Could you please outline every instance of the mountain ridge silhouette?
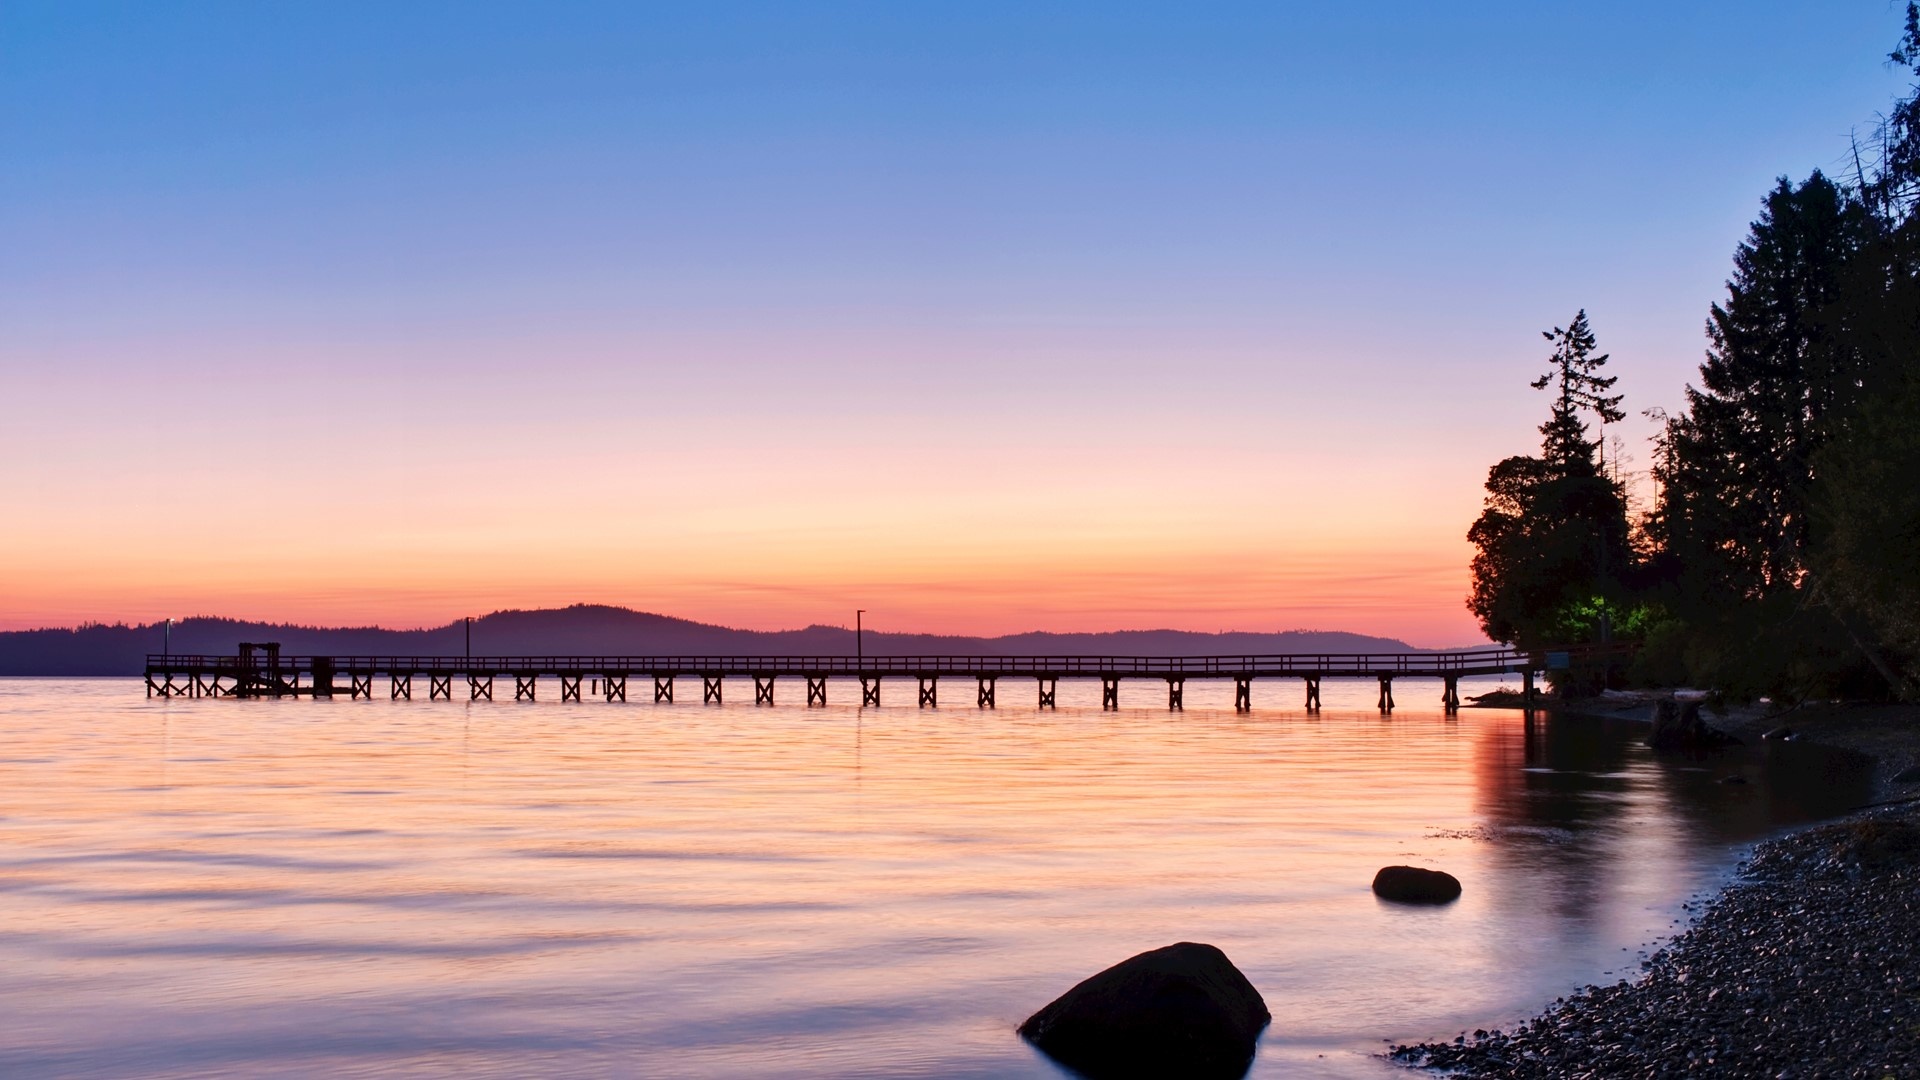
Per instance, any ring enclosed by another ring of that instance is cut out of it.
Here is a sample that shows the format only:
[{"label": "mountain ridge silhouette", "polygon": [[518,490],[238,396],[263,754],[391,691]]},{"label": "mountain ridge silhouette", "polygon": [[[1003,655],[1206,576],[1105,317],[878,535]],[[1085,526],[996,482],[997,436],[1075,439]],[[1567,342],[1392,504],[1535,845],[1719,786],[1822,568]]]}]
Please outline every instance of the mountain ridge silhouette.
[{"label": "mountain ridge silhouette", "polygon": [[[853,628],[818,625],[779,631],[742,630],[611,605],[577,604],[562,608],[502,610],[473,620],[473,655],[752,655],[841,656],[855,653]],[[1036,631],[990,637],[868,631],[861,643],[866,655],[1072,655],[1173,656],[1314,653],[1426,652],[1397,639],[1340,631],[1204,632],[1163,629],[1065,633]],[[350,655],[461,655],[466,647],[463,621],[407,631],[376,627],[315,627],[203,616],[174,621],[170,647],[175,653],[232,654],[240,641],[278,641],[287,654]],[[0,632],[0,675],[138,675],[146,654],[164,650],[165,624],[103,624]]]}]

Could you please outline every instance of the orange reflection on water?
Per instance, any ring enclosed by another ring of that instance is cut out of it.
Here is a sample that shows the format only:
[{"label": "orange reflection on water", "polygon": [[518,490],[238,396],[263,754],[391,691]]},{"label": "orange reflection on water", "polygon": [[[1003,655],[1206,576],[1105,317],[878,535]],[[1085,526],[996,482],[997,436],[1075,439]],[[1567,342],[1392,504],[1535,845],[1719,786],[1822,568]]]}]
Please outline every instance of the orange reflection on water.
[{"label": "orange reflection on water", "polygon": [[[1598,975],[1665,922],[1672,905],[1724,865],[1723,835],[1702,830],[1670,776],[1616,733],[1543,751],[1569,770],[1556,799],[1536,799],[1536,757],[1515,713],[1369,710],[1371,685],[1330,683],[1325,714],[1294,712],[1295,683],[1257,684],[1255,714],[1230,712],[1230,685],[1190,684],[1184,715],[1153,707],[1100,713],[1096,686],[1066,683],[1057,714],[1016,707],[948,709],[266,701],[144,701],[134,681],[0,681],[1,894],[0,1071],[10,1075],[147,1075],[313,1071],[744,1075],[1057,1075],[1011,1034],[1016,1022],[1085,974],[1143,949],[1186,938],[1219,943],[1262,989],[1276,1017],[1253,1074],[1275,1074],[1304,1059],[1338,1075],[1393,1075],[1367,1055],[1383,1039],[1438,1034],[1521,1011]],[[1446,909],[1414,910],[1378,903],[1366,888],[1377,866],[1404,860],[1448,867],[1466,882],[1466,896]],[[1154,684],[1126,684],[1123,701],[1155,704]]]}]

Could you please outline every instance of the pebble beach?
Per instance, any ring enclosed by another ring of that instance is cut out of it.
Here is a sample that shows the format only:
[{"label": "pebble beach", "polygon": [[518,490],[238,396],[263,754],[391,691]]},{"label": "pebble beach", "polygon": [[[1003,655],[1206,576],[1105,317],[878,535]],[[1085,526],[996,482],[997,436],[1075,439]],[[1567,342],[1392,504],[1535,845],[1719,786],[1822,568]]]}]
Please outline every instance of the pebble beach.
[{"label": "pebble beach", "polygon": [[1389,1056],[1402,1064],[1465,1077],[1558,1078],[1763,1077],[1789,1080],[1920,1077],[1920,784],[1904,776],[1912,767],[1920,719],[1911,707],[1831,707],[1787,715],[1752,712],[1719,718],[1717,725],[1748,741],[1785,723],[1805,737],[1870,754],[1877,760],[1878,805],[1759,845],[1731,884],[1703,907],[1688,928],[1645,961],[1640,977],[1571,994],[1513,1030],[1475,1031],[1451,1041],[1396,1046]]}]

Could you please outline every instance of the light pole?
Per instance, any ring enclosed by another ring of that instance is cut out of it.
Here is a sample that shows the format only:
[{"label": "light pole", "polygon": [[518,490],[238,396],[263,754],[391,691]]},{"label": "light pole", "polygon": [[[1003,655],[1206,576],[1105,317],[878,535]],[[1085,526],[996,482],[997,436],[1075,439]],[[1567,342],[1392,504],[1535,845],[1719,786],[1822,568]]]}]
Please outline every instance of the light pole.
[{"label": "light pole", "polygon": [[464,656],[467,660],[471,658],[471,633],[472,617],[465,617],[465,641]]},{"label": "light pole", "polygon": [[863,671],[863,646],[862,639],[863,629],[862,620],[864,613],[864,608],[856,611],[856,673]]},{"label": "light pole", "polygon": [[165,621],[165,633],[163,647],[163,654],[170,659],[170,644],[171,628],[173,620],[170,618]]}]

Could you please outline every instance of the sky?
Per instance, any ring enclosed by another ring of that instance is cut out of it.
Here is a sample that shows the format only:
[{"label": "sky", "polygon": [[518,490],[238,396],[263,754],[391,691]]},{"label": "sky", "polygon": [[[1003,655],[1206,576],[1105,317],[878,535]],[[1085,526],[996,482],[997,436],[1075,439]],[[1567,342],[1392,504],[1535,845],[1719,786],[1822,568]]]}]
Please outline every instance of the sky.
[{"label": "sky", "polygon": [[1628,469],[1645,468],[1646,407],[1678,411],[1737,245],[1777,176],[1850,169],[1849,138],[1908,88],[1886,63],[1903,10],[1886,0],[1560,5],[981,3],[8,3],[0,6],[0,629],[209,614],[327,624],[435,625],[501,608],[606,602],[760,630],[820,623],[957,634],[1145,628],[1363,631],[1437,647],[1484,640],[1465,606],[1472,523],[1490,463],[1537,448],[1548,330],[1585,309],[1626,395]]}]

